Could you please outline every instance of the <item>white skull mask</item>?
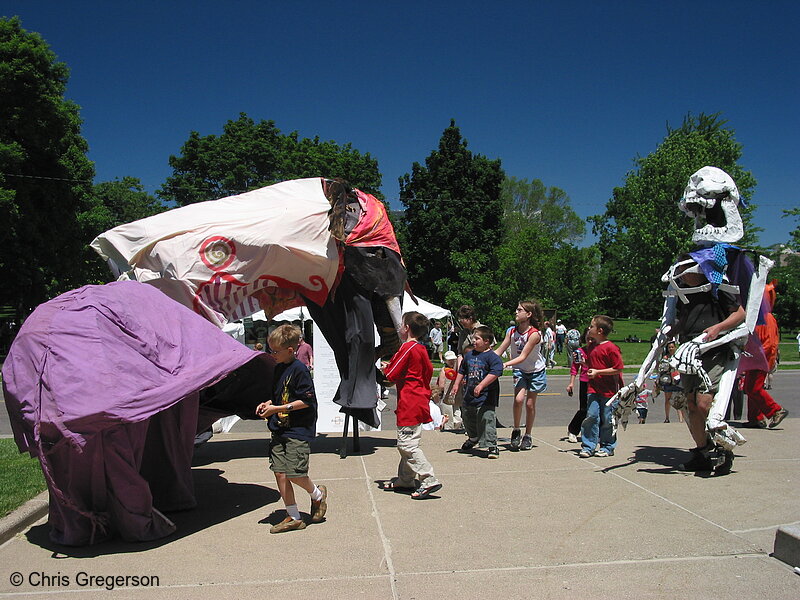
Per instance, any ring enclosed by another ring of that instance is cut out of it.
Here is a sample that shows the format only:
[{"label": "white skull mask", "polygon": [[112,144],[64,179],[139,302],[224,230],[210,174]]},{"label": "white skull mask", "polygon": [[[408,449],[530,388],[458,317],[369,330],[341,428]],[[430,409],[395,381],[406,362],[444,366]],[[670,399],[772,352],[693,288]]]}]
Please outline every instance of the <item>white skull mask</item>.
[{"label": "white skull mask", "polygon": [[692,239],[696,244],[706,245],[725,242],[733,243],[744,237],[743,224],[737,207],[740,199],[738,188],[732,178],[724,170],[706,165],[691,176],[678,206],[682,211],[695,219],[695,229]]}]

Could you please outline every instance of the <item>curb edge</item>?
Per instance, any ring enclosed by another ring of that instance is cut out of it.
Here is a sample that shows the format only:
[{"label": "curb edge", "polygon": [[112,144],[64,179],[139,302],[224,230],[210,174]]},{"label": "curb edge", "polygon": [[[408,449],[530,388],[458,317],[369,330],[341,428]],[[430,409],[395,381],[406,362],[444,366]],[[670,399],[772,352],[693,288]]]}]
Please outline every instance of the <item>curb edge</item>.
[{"label": "curb edge", "polygon": [[49,492],[45,490],[16,509],[1,519],[0,520],[0,545],[4,543],[46,515],[49,507]]}]

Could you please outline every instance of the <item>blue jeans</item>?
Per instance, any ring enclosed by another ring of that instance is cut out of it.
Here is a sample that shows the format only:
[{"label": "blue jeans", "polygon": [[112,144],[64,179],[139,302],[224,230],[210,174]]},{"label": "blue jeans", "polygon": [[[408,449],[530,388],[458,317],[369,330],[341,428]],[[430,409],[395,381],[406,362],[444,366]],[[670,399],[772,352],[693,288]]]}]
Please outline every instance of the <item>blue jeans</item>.
[{"label": "blue jeans", "polygon": [[588,394],[587,401],[587,415],[582,424],[581,432],[582,438],[582,449],[593,454],[599,440],[600,448],[611,454],[615,451],[616,439],[613,430],[612,414],[613,408],[605,405],[609,399],[598,394]]}]

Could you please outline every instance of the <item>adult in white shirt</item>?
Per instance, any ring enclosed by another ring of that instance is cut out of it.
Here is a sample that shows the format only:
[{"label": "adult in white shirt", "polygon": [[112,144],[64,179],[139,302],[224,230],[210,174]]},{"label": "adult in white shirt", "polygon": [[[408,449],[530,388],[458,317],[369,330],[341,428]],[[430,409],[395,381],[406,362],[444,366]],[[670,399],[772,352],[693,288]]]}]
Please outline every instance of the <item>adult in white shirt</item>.
[{"label": "adult in white shirt", "polygon": [[429,333],[429,338],[433,347],[433,352],[434,356],[438,356],[439,360],[443,363],[443,335],[440,323],[434,320],[433,325]]}]

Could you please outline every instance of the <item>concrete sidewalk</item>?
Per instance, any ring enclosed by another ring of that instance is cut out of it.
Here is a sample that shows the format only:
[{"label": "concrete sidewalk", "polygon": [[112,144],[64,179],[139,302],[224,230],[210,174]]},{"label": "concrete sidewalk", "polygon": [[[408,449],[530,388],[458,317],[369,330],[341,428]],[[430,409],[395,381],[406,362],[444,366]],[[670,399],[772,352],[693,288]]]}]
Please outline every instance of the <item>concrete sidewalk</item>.
[{"label": "concrete sidewalk", "polygon": [[[398,458],[392,431],[363,435],[361,454],[338,459],[339,437],[320,437],[312,457],[312,478],[330,489],[328,520],[305,530],[271,536],[267,530],[284,515],[273,477],[267,469],[265,435],[247,433],[216,436],[198,451],[194,470],[199,508],[171,515],[179,532],[160,542],[137,544],[114,542],[88,548],[61,548],[50,543],[44,519],[0,547],[0,597],[108,598],[107,582],[88,577],[128,576],[128,587],[114,593],[125,598],[364,598],[600,598],[800,598],[800,580],[791,567],[771,557],[777,527],[800,522],[800,463],[792,418],[780,430],[750,430],[729,476],[710,479],[672,470],[684,459],[688,435],[684,427],[656,424],[621,432],[616,457],[579,460],[576,445],[563,441],[563,426],[534,428],[535,447],[529,452],[502,451],[499,461],[457,453],[464,436],[440,432],[424,432],[423,447],[445,487],[432,499],[414,502],[408,495],[380,490],[378,482],[394,475]],[[308,499],[298,494],[301,510],[308,512]]]}]

